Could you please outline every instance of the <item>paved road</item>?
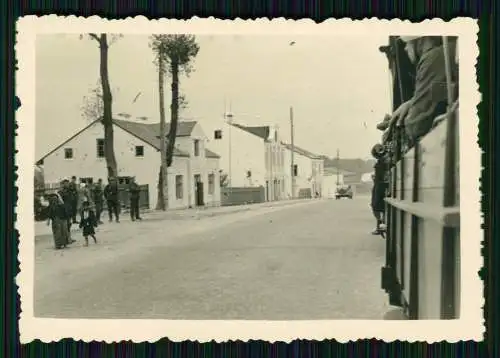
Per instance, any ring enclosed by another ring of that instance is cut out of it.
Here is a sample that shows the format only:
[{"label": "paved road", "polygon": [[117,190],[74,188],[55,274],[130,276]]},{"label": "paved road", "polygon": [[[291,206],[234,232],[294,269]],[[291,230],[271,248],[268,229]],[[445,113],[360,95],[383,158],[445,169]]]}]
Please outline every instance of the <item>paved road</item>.
[{"label": "paved road", "polygon": [[193,221],[146,221],[139,223],[106,224],[99,232],[100,243],[86,248],[77,246],[65,251],[53,251],[48,243],[36,245],[35,280],[35,315],[41,317],[92,318],[232,319],[286,320],[305,319],[381,319],[389,309],[386,296],[380,288],[380,268],[383,262],[384,244],[382,238],[369,235],[373,224],[366,197],[352,200],[314,201],[277,208],[261,208],[255,211]]}]

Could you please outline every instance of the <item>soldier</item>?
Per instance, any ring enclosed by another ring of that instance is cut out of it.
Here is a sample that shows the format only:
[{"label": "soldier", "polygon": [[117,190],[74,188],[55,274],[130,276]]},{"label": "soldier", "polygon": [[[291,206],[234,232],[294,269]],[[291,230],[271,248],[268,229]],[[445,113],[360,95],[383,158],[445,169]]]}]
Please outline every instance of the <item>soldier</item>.
[{"label": "soldier", "polygon": [[96,184],[93,185],[92,190],[92,198],[95,206],[95,210],[96,218],[98,224],[104,224],[101,220],[101,216],[103,208],[103,202],[104,200],[103,195],[103,191],[102,180],[103,179],[99,178]]},{"label": "soldier", "polygon": [[79,193],[78,186],[76,182],[76,176],[72,176],[71,180],[67,185],[68,190],[70,195],[70,203],[71,215],[72,223],[75,224],[77,223],[77,215],[78,209]]},{"label": "soldier", "polygon": [[115,178],[108,178],[108,183],[104,189],[104,196],[106,200],[108,209],[109,221],[112,222],[113,220],[113,212],[115,215],[115,219],[118,224],[119,222],[119,205],[118,190],[118,186],[117,182]]},{"label": "soldier", "polygon": [[142,219],[139,214],[139,199],[140,189],[138,185],[135,180],[135,177],[132,177],[130,181],[129,187],[130,201],[130,210],[131,220],[133,221],[138,220],[142,220]]},{"label": "soldier", "polygon": [[386,193],[388,186],[388,164],[385,155],[385,148],[380,144],[376,144],[372,149],[371,154],[377,161],[374,167],[375,172],[373,176],[373,184],[371,202],[372,211],[376,219],[376,227],[372,234],[377,235],[381,234],[382,225],[384,224],[385,202]]},{"label": "soldier", "polygon": [[442,38],[438,36],[405,36],[400,38],[405,44],[405,48],[411,61],[417,64],[416,69],[415,90],[412,98],[408,101],[402,104],[392,115],[392,120],[404,126],[407,137],[407,143],[408,147],[412,147],[415,142],[429,132],[433,125],[434,119],[439,115],[445,113],[447,102],[446,80],[444,51],[442,45]]}]

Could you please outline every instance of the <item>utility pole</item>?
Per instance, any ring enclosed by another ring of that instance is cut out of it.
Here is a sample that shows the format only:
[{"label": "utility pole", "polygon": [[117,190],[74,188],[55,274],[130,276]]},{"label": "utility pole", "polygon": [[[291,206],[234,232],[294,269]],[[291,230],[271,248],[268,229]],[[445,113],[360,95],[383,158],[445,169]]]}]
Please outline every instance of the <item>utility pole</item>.
[{"label": "utility pole", "polygon": [[295,148],[294,143],[294,124],[293,111],[293,107],[290,107],[290,117],[291,137],[291,181],[292,199],[296,198],[295,197],[295,175],[294,152]]},{"label": "utility pole", "polygon": [[229,164],[228,167],[228,176],[229,178],[228,183],[230,188],[232,185],[232,144],[231,140],[232,124],[233,116],[231,106],[231,102],[229,102],[229,113],[225,113],[225,117],[227,118],[228,130],[228,146],[229,144],[228,153]]},{"label": "utility pole", "polygon": [[337,186],[341,185],[340,184],[339,171],[339,163],[340,159],[339,154],[339,149],[337,149],[336,165],[337,171]]}]

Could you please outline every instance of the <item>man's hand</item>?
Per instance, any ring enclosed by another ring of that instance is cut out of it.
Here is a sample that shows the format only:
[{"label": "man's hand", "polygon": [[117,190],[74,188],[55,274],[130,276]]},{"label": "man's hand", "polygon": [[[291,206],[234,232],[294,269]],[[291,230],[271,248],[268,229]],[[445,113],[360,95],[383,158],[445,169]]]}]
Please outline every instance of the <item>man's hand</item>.
[{"label": "man's hand", "polygon": [[401,122],[406,116],[410,108],[411,100],[410,100],[406,102],[405,102],[398,107],[393,113],[392,116],[391,123],[397,123],[395,124],[401,123]]}]

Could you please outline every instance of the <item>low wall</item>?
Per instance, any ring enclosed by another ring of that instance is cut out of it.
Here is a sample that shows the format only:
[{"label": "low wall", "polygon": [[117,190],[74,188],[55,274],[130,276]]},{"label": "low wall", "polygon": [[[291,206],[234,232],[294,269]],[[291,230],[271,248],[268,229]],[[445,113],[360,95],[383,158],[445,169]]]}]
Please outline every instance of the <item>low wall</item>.
[{"label": "low wall", "polygon": [[246,204],[260,203],[265,202],[265,191],[264,187],[227,187],[225,188],[221,188],[221,206],[243,205]]}]

